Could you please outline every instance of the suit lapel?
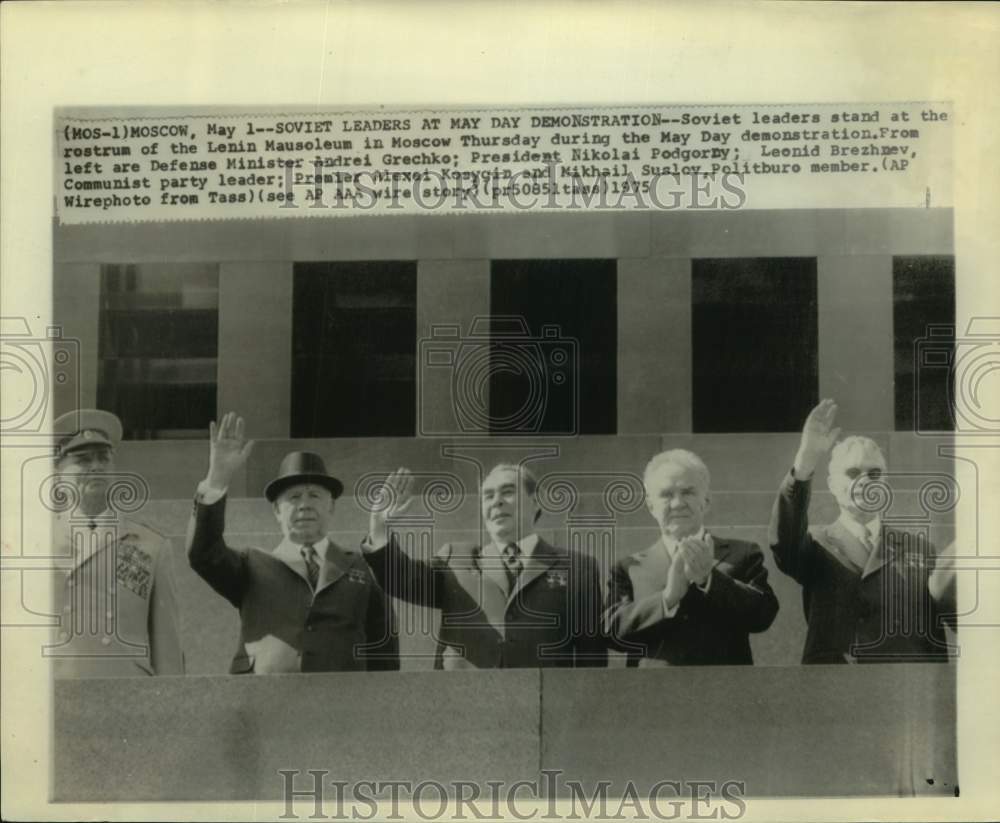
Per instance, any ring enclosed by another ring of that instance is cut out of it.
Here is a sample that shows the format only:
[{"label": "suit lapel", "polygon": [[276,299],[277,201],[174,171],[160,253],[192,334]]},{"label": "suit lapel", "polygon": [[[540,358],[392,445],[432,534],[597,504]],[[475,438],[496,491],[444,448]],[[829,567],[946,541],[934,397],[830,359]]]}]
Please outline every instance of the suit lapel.
[{"label": "suit lapel", "polygon": [[862,578],[865,578],[876,572],[884,566],[887,562],[886,547],[886,542],[889,538],[889,533],[883,529],[877,544],[870,555],[863,571]]},{"label": "suit lapel", "polygon": [[282,562],[305,581],[308,586],[309,580],[304,560],[301,555],[298,547],[288,541],[284,541],[274,550],[273,555]]},{"label": "suit lapel", "polygon": [[507,607],[513,601],[516,596],[559,560],[566,558],[566,552],[555,548],[539,537],[533,553],[524,562],[523,569],[507,599]]},{"label": "suit lapel", "polygon": [[837,520],[821,532],[822,538],[819,542],[835,559],[848,569],[860,575],[864,569],[864,562],[867,557],[867,552],[864,546]]},{"label": "suit lapel", "polygon": [[669,566],[667,551],[661,540],[657,540],[649,549],[634,556],[637,562],[628,569],[633,588],[633,596],[637,600],[665,588]]},{"label": "suit lapel", "polygon": [[347,553],[333,542],[329,540],[324,563],[321,567],[316,590],[316,595],[337,581],[344,575],[351,564]]},{"label": "suit lapel", "polygon": [[475,570],[479,590],[476,597],[483,614],[491,625],[503,636],[505,627],[505,614],[507,599],[507,581],[506,572],[499,558],[486,555],[483,547],[476,547],[473,553],[473,566]]},{"label": "suit lapel", "polygon": [[508,595],[508,580],[505,568],[501,558],[486,554],[485,547],[481,547],[476,550],[475,559],[475,566],[481,573],[484,582],[492,588],[494,594],[499,593],[505,601]]},{"label": "suit lapel", "polygon": [[[482,546],[470,546],[464,550],[467,553],[457,556],[453,553],[448,562],[457,583],[475,606],[474,611],[469,612],[467,604],[460,606],[458,614],[452,614],[450,618],[442,616],[442,621],[454,618],[464,620],[470,618],[481,625],[484,619],[502,638],[504,631],[504,620],[507,607],[507,596],[506,573],[502,568],[498,568],[499,558],[484,556]],[[503,583],[497,573],[502,576]]]},{"label": "suit lapel", "polygon": [[711,540],[713,548],[713,555],[714,561],[713,569],[717,568],[721,563],[725,562],[730,553],[729,547],[730,541],[724,538],[719,538],[706,532]]},{"label": "suit lapel", "polygon": [[[351,564],[346,552],[335,544],[332,540],[328,540],[325,557],[321,565],[315,593],[318,595],[321,591],[334,583],[344,575]],[[283,541],[274,551],[273,555],[280,560],[308,584],[309,580],[305,562],[301,554],[300,547],[287,541]]]}]

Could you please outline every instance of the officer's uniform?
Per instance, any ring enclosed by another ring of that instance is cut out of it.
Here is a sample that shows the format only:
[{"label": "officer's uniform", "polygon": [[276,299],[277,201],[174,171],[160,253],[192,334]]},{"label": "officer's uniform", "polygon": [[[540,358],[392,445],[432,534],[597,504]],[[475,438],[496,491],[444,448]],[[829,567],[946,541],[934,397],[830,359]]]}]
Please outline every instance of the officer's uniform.
[{"label": "officer's uniform", "polygon": [[[53,660],[55,677],[63,678],[140,676],[184,673],[174,582],[170,564],[171,547],[168,540],[150,527],[106,511],[96,516],[88,516],[78,510],[58,514],[53,520],[53,602],[58,612],[58,624],[52,644],[44,653]],[[57,459],[79,449],[98,447],[114,448],[121,439],[121,424],[114,415],[98,410],[76,410],[55,420]]]},{"label": "officer's uniform", "polygon": [[55,518],[57,568],[54,574],[54,602],[61,605],[55,645],[46,651],[53,659],[56,678],[141,676],[185,673],[180,643],[174,583],[170,565],[170,542],[153,529],[130,520],[98,517],[92,529],[86,518],[71,520],[65,516]]}]

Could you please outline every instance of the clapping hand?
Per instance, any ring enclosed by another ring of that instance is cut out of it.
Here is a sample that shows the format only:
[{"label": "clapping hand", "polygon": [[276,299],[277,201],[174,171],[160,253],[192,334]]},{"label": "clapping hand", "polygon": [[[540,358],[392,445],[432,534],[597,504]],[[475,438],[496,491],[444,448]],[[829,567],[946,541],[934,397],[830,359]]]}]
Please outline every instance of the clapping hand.
[{"label": "clapping hand", "polygon": [[697,586],[705,587],[715,563],[714,554],[711,538],[706,534],[704,539],[689,537],[682,540],[677,555],[683,559],[686,577]]},{"label": "clapping hand", "polygon": [[255,443],[244,438],[244,419],[232,412],[228,412],[217,426],[214,420],[210,424],[210,462],[208,476],[208,485],[215,489],[227,489],[232,478],[245,464]]},{"label": "clapping hand", "polygon": [[799,449],[794,462],[794,470],[797,478],[803,480],[808,479],[813,474],[820,459],[830,451],[840,433],[840,428],[834,428],[834,423],[838,408],[833,399],[823,399],[808,415],[803,428]]},{"label": "clapping hand", "polygon": [[684,557],[679,550],[673,556],[668,572],[664,593],[667,609],[672,608],[679,604],[687,592],[691,582],[686,573]]}]

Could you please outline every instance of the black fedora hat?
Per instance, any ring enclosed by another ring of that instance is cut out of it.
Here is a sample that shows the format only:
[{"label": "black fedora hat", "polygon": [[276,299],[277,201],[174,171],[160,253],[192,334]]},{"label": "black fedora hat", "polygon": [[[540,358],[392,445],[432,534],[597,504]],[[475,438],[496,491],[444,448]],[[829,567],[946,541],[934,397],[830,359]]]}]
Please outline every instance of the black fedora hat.
[{"label": "black fedora hat", "polygon": [[268,501],[273,502],[285,488],[298,484],[310,483],[326,487],[336,500],[343,492],[343,483],[328,473],[324,462],[321,456],[313,452],[295,451],[287,454],[281,461],[277,477],[267,484],[264,490],[264,494]]}]

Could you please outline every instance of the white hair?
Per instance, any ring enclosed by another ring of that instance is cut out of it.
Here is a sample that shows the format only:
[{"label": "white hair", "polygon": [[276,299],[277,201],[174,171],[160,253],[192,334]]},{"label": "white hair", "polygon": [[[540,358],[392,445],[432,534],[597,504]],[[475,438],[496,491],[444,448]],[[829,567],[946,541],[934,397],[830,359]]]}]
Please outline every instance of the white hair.
[{"label": "white hair", "polygon": [[697,475],[706,492],[710,486],[710,473],[705,463],[699,456],[692,452],[684,449],[672,449],[657,454],[650,460],[644,470],[643,483],[648,494],[650,486],[650,480],[653,474],[662,466],[670,464],[694,471]]}]

